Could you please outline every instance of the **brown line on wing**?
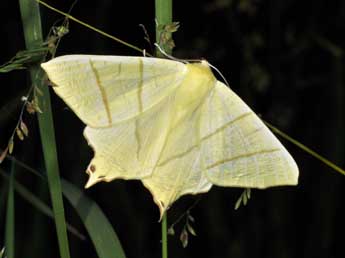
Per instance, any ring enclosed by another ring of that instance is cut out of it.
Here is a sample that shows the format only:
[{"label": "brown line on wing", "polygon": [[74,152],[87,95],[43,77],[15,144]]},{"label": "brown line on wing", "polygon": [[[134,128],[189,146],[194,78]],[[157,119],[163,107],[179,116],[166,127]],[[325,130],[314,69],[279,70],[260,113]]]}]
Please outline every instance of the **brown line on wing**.
[{"label": "brown line on wing", "polygon": [[[138,58],[139,64],[139,77],[138,86],[137,84],[138,91],[137,95],[139,108],[139,113],[140,115],[143,111],[142,95],[143,91],[143,79],[144,81],[143,74],[143,60],[140,58]],[[135,135],[137,142],[138,146],[136,151],[137,159],[138,161],[139,159],[139,155],[141,148],[141,141],[140,137],[138,120],[137,118],[135,121]]]},{"label": "brown line on wing", "polygon": [[221,132],[234,123],[252,114],[253,113],[249,112],[243,114],[228,122],[222,126],[217,129],[213,132],[201,138],[199,142],[197,144],[193,145],[189,148],[183,152],[175,155],[159,163],[157,166],[162,166],[173,160],[180,158],[192,151],[194,149],[200,146],[201,142]]},{"label": "brown line on wing", "polygon": [[222,131],[227,128],[227,127],[240,120],[254,113],[250,112],[246,112],[248,113],[245,113],[226,123],[222,126],[217,129],[213,132],[201,138],[201,141],[203,141]]},{"label": "brown line on wing", "polygon": [[259,151],[245,154],[240,155],[226,159],[218,161],[215,163],[206,167],[206,170],[228,162],[233,161],[237,159],[245,158],[256,155],[261,154],[276,152],[281,150],[282,149],[274,148],[276,149],[271,149]]},{"label": "brown line on wing", "polygon": [[99,75],[93,64],[92,60],[90,58],[89,62],[92,70],[94,74],[96,79],[96,83],[101,93],[102,98],[105,108],[107,115],[109,125],[113,124],[112,123],[112,119],[110,110],[108,101],[105,90],[100,81]]}]

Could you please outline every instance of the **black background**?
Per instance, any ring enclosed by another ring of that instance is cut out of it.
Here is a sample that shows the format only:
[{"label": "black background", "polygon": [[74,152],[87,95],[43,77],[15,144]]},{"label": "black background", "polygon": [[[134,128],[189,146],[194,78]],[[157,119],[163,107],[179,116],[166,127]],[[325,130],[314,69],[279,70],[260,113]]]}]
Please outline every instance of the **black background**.
[{"label": "black background", "polygon": [[[249,0],[190,0],[174,2],[174,21],[181,22],[181,28],[174,35],[176,46],[174,56],[181,58],[205,58],[222,72],[234,90],[263,118],[341,166],[344,166],[345,134],[344,107],[344,60],[334,49],[342,50],[344,45],[345,1]],[[300,170],[300,178],[298,187],[279,187],[266,190],[252,190],[252,198],[247,206],[234,211],[233,206],[243,190],[215,187],[205,195],[192,211],[195,221],[194,228],[199,236],[190,238],[189,246],[183,250],[178,238],[183,222],[176,227],[177,236],[169,237],[169,257],[273,257],[345,257],[345,251],[343,247],[344,217],[343,199],[345,178],[295,146],[282,139],[283,143],[296,160]],[[100,183],[86,191],[101,207],[111,222],[120,239],[128,258],[140,257],[147,258],[160,257],[160,234],[159,213],[149,193],[139,182],[118,180],[110,183]],[[154,42],[154,1],[117,1],[105,0],[91,1],[79,0],[72,11],[72,15],[123,40],[142,48],[151,49],[144,39],[143,30],[137,25],[144,24]],[[61,175],[82,188],[88,178],[84,171],[93,153],[82,136],[83,125],[61,100],[52,94],[54,118]],[[52,221],[34,209],[20,197],[16,195],[16,247],[17,257],[59,257],[54,226]],[[5,147],[18,118],[21,98],[30,86],[27,73],[23,70],[0,75],[0,147]],[[77,54],[141,55],[139,53],[71,21],[70,32],[62,40],[56,55]],[[17,1],[5,1],[2,5],[0,63],[7,61],[18,51],[24,49],[23,33]],[[24,119],[30,129],[30,137],[22,143],[16,142],[14,156],[37,169],[41,169],[42,157],[36,118],[25,114]],[[23,169],[17,179],[49,203],[49,195],[45,185]],[[90,240],[82,241],[69,234],[72,257],[97,257]],[[187,195],[177,202],[169,212],[170,224],[198,198]],[[45,34],[60,15],[42,7],[43,26]],[[69,222],[86,234],[75,212],[66,202],[66,213]],[[72,1],[48,1],[60,10],[67,11]],[[4,205],[0,211],[0,243],[3,243]],[[0,181],[0,200],[6,197],[5,185]],[[6,161],[1,167],[7,168]]]}]

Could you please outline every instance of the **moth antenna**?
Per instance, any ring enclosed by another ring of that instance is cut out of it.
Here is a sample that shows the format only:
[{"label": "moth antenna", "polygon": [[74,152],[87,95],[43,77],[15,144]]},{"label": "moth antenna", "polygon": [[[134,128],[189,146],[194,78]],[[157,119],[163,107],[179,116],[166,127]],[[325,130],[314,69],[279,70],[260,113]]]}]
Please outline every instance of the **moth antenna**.
[{"label": "moth antenna", "polygon": [[187,64],[190,62],[199,62],[199,63],[203,61],[203,59],[180,59],[172,56],[166,53],[159,45],[160,44],[155,43],[154,44],[163,55],[170,59],[181,62]]},{"label": "moth antenna", "polygon": [[181,62],[187,64],[188,62],[187,60],[181,59],[174,57],[171,55],[170,55],[163,50],[159,45],[160,44],[155,43],[154,44],[161,53],[166,57],[172,60]]},{"label": "moth antenna", "polygon": [[213,64],[208,63],[209,66],[219,74],[227,86],[230,88],[230,86],[224,75],[221,73],[219,69],[212,65]]},{"label": "moth antenna", "polygon": [[[189,62],[202,62],[202,60],[196,59],[182,59],[176,58],[170,55],[163,50],[159,45],[160,44],[155,43],[154,44],[161,53],[166,57],[172,60],[178,61],[187,64]],[[208,62],[207,62],[209,66],[219,74],[227,86],[230,88],[230,86],[224,75],[220,72],[220,70]]]}]

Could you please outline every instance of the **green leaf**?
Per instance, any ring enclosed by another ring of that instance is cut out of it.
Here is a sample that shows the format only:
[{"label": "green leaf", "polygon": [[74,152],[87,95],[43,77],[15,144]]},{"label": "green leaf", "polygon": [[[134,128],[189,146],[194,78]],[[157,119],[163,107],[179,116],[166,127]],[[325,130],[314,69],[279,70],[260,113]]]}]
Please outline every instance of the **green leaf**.
[{"label": "green leaf", "polygon": [[[87,230],[94,245],[99,258],[126,258],[119,240],[116,234],[108,220],[99,207],[94,201],[90,199],[80,190],[74,185],[63,179],[61,179],[63,194],[75,209],[80,217],[84,225]],[[47,205],[36,197],[22,185],[15,181],[15,190],[24,198],[44,214],[50,217],[54,218],[53,213]],[[81,239],[85,239],[85,237],[69,224],[67,224],[69,231]],[[9,178],[0,168],[0,175],[7,179]],[[23,166],[18,161],[14,160],[18,165]],[[35,171],[34,175],[38,176],[39,172]],[[26,167],[24,168],[28,169],[30,168]],[[34,172],[30,169],[29,171]]]},{"label": "green leaf", "polygon": [[64,195],[76,210],[88,232],[92,241],[94,245],[99,258],[124,258],[126,257],[119,240],[112,226],[99,207],[94,201],[90,199],[80,190],[77,187],[65,180],[61,180]]},{"label": "green leaf", "polygon": [[[16,191],[22,198],[28,202],[33,206],[39,211],[45,215],[53,219],[54,219],[54,214],[51,208],[42,201],[26,188],[26,187],[15,180],[14,183],[14,187]],[[86,240],[86,237],[79,232],[76,228],[67,223],[67,229],[73,234],[77,237],[82,240]],[[5,179],[9,180],[9,176],[1,169],[0,170],[0,176],[4,177]],[[18,160],[13,160],[17,165],[22,165],[16,161]],[[34,175],[38,176],[36,175],[37,171]]]},{"label": "green leaf", "polygon": [[15,216],[14,195],[14,176],[16,167],[15,163],[12,162],[11,174],[10,176],[8,192],[7,204],[6,215],[5,234],[5,238],[6,256],[8,258],[14,258],[15,246],[14,240],[15,236]]},{"label": "green leaf", "polygon": [[20,70],[25,69],[31,64],[40,61],[46,54],[48,50],[49,49],[45,47],[43,48],[39,48],[31,50],[25,50],[17,52],[16,54],[11,60],[0,66],[0,73],[6,73],[10,72],[14,70]]},{"label": "green leaf", "polygon": [[[38,103],[43,103],[42,109],[43,113],[39,113],[38,116],[39,126],[44,158],[52,204],[55,220],[55,226],[57,233],[60,255],[61,258],[70,258],[69,245],[67,235],[66,225],[59,173],[53,120],[51,106],[49,90],[44,83],[44,74],[40,67],[40,62],[36,62],[29,67],[32,84],[38,87],[42,92],[44,96],[36,96],[38,100]],[[19,0],[19,4],[23,27],[24,36],[27,50],[33,51],[40,48],[44,44],[43,40],[40,13],[38,2],[30,0]]]}]

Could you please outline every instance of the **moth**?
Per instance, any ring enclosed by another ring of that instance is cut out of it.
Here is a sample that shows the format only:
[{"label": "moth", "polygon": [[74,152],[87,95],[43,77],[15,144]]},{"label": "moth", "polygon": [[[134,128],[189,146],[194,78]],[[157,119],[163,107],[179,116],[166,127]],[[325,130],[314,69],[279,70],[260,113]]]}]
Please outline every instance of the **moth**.
[{"label": "moth", "polygon": [[213,185],[230,187],[263,188],[282,185],[296,185],[298,181],[298,167],[289,153],[253,111],[227,86],[215,78],[206,60],[187,64],[173,60],[145,57],[80,55],[68,55],[55,58],[41,65],[54,85],[54,91],[86,125],[84,135],[95,154],[86,171],[90,177],[85,187],[89,187],[101,181],[108,182],[115,179],[139,179],[151,193],[162,214],[182,195],[203,193],[209,191]]}]

